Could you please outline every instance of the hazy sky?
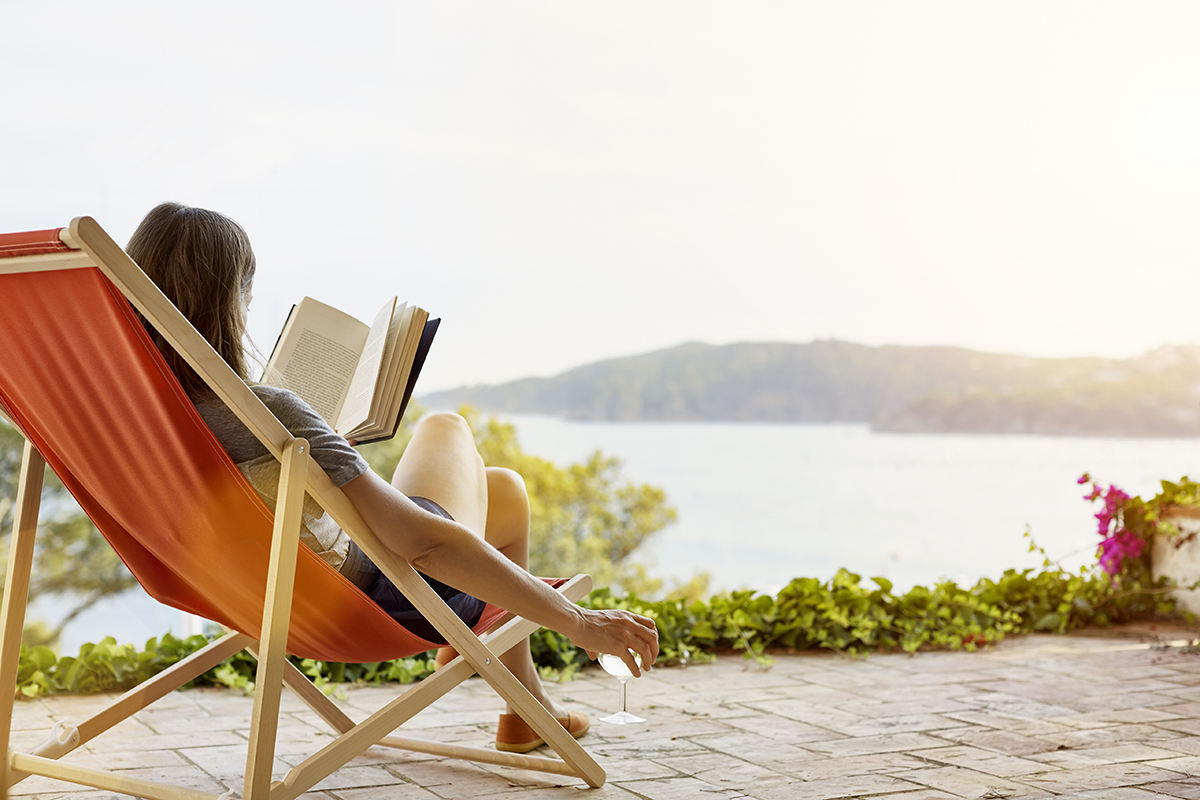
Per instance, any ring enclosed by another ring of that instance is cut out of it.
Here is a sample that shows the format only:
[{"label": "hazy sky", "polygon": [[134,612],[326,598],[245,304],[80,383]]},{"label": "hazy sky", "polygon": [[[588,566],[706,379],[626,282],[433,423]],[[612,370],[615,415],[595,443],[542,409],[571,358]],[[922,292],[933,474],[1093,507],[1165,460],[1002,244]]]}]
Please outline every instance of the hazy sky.
[{"label": "hazy sky", "polygon": [[1037,355],[1132,355],[1165,343],[1200,342],[1200,2],[850,2],[422,3],[75,2],[0,0],[0,230],[54,227],[88,213],[123,244],[148,208],[167,199],[221,210],[246,226],[260,260],[251,331],[268,350],[291,302],[308,293],[368,320],[387,294],[416,301],[445,319],[420,389],[555,373],[586,362],[696,341],[840,339],[869,343],[944,344]]}]

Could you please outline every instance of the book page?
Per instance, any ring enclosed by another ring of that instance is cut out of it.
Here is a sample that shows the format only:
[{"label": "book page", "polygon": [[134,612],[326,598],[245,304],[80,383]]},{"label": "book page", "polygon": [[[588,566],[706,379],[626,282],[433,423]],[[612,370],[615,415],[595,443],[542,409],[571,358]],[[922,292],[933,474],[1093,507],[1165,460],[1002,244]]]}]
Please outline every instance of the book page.
[{"label": "book page", "polygon": [[436,320],[427,328],[428,311],[401,303],[396,309],[389,333],[389,351],[385,351],[378,384],[374,394],[370,419],[344,434],[362,444],[389,438],[395,435],[400,417],[411,393],[411,388],[423,364],[437,326]]},{"label": "book page", "polygon": [[389,329],[397,299],[393,296],[378,312],[372,324],[357,367],[349,387],[335,426],[336,431],[345,435],[370,418],[373,397],[383,364],[383,356],[388,340]]},{"label": "book page", "polygon": [[393,357],[392,379],[389,384],[384,407],[389,409],[402,407],[409,376],[428,314],[424,309],[413,307],[411,315],[404,319],[401,337],[396,345],[397,354]]},{"label": "book page", "polygon": [[294,391],[332,426],[337,420],[370,329],[365,324],[346,314],[306,296],[295,308],[285,325],[279,341],[264,371],[262,382]]}]

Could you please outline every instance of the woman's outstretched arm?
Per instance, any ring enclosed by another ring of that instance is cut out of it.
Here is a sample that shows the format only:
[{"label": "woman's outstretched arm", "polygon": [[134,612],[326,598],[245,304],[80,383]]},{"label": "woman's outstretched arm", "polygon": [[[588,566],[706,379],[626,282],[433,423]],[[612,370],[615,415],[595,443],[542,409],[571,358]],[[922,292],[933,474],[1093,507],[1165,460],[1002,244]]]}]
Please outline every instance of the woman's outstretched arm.
[{"label": "woman's outstretched arm", "polygon": [[344,492],[381,542],[424,574],[565,635],[572,643],[588,652],[591,657],[603,652],[622,656],[635,676],[641,673],[628,650],[638,653],[644,665],[653,665],[658,654],[658,634],[652,620],[620,609],[590,610],[576,606],[552,588],[524,571],[464,525],[425,512],[375,473],[368,471],[343,487]]}]

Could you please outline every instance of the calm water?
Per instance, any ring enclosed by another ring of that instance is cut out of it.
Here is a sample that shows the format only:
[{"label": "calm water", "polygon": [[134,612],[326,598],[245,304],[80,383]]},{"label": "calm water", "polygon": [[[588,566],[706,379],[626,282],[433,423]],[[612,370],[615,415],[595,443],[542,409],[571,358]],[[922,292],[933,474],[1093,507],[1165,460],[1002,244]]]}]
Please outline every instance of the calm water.
[{"label": "calm water", "polygon": [[[645,554],[659,576],[684,579],[699,571],[711,572],[713,589],[746,587],[773,592],[797,575],[827,579],[842,565],[865,576],[886,576],[901,589],[947,577],[969,582],[981,576],[996,576],[1006,568],[1039,565],[1021,535],[1027,525],[1050,554],[1072,567],[1091,561],[1097,540],[1091,509],[1075,479],[1086,470],[1135,494],[1156,493],[1159,479],[1200,474],[1200,440],[873,434],[864,426],[819,425],[570,422],[546,417],[511,416],[525,450],[562,464],[580,460],[596,449],[623,458],[626,477],[664,487],[680,521],[661,533]],[[109,634],[137,643],[170,629],[180,631],[181,615],[135,592],[98,605],[76,620],[64,636],[62,652],[74,653],[81,643]]]},{"label": "calm water", "polygon": [[772,592],[796,576],[829,577],[842,565],[865,576],[883,575],[902,588],[947,577],[970,581],[1014,567],[1040,565],[1022,537],[1026,524],[1051,556],[1072,567],[1091,561],[1097,539],[1091,507],[1076,480],[1083,471],[1134,493],[1157,493],[1160,479],[1200,474],[1200,440],[873,434],[865,426],[690,423],[591,423],[512,415],[525,449],[559,462],[578,460],[595,448],[623,458],[629,478],[662,486],[679,512],[679,522],[661,533],[652,548],[658,575],[687,577],[697,571],[711,572],[715,588],[751,588]]}]

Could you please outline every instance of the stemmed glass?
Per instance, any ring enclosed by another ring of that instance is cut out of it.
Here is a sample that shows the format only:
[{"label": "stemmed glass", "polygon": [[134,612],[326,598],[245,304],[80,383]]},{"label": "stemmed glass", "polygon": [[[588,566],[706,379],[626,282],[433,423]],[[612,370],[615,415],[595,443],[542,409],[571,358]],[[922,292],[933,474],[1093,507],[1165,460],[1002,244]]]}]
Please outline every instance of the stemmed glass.
[{"label": "stemmed glass", "polygon": [[[626,711],[626,684],[633,676],[629,668],[619,656],[608,654],[600,654],[598,660],[601,667],[612,676],[616,677],[620,685],[620,710],[612,715],[601,717],[599,721],[615,724],[624,724],[643,723],[647,720]],[[637,653],[632,653],[640,669],[641,661]]]}]

